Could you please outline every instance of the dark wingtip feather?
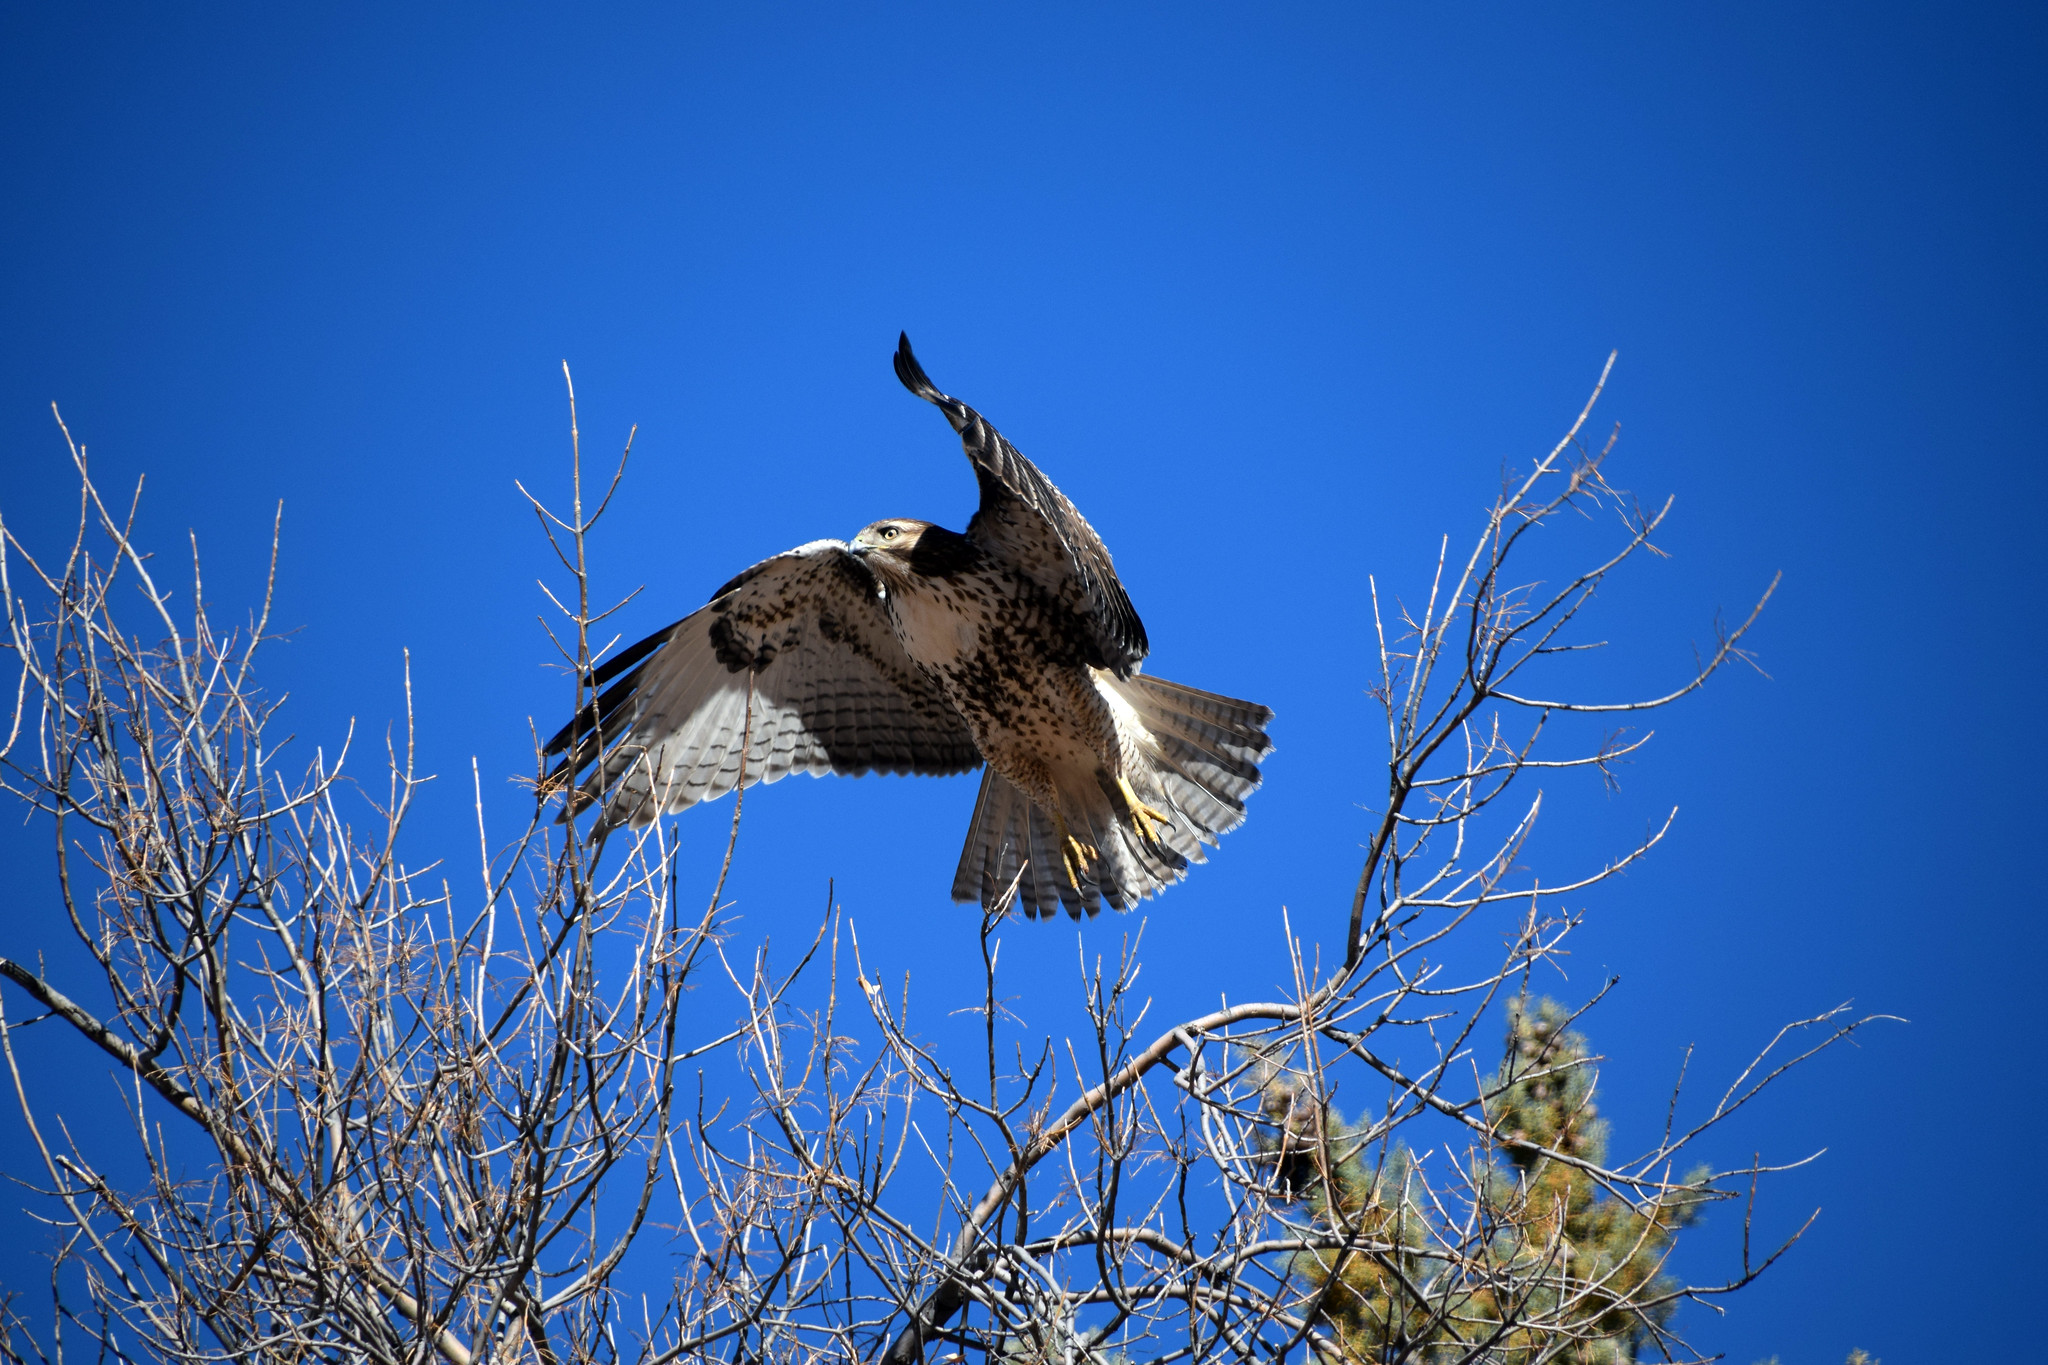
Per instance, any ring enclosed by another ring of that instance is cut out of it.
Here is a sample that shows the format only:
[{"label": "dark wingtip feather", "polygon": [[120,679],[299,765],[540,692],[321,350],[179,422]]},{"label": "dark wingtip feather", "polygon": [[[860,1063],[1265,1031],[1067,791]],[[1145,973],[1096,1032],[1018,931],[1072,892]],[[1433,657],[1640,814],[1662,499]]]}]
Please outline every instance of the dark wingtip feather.
[{"label": "dark wingtip feather", "polygon": [[[631,689],[631,678],[619,687],[607,688],[604,696],[593,696],[582,711],[552,737],[542,751],[545,756],[566,752],[573,741],[590,737],[598,720],[609,721],[617,712]],[[603,663],[586,676],[583,684],[595,692],[669,642],[680,622],[674,622],[642,640]],[[589,762],[587,758],[577,764],[578,769]],[[742,575],[735,583],[742,582],[747,575]]]},{"label": "dark wingtip feather", "polygon": [[914,354],[907,333],[899,333],[899,345],[894,356],[894,367],[899,380],[914,395],[936,403],[942,401],[944,397],[925,373]]},{"label": "dark wingtip feather", "polygon": [[593,697],[575,716],[548,740],[541,751],[544,756],[552,756],[566,752],[572,742],[589,733],[595,722],[598,712],[597,699]]}]

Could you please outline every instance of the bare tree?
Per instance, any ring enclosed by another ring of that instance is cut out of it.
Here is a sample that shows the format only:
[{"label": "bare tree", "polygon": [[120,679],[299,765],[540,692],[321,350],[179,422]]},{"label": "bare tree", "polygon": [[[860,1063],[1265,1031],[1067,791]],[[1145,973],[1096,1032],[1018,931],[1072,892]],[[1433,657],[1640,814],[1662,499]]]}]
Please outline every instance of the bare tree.
[{"label": "bare tree", "polygon": [[[917,1360],[934,1351],[1001,1361],[1289,1357],[1445,1362],[1696,1358],[1671,1326],[1671,1306],[1740,1289],[1780,1254],[1750,1255],[1713,1283],[1679,1283],[1663,1270],[1672,1235],[1699,1203],[1753,1195],[1767,1163],[1676,1174],[1689,1149],[1788,1068],[1863,1024],[1837,1009],[1786,1028],[1714,1104],[1623,1161],[1587,1136],[1590,1057],[1552,1016],[1485,1070],[1483,1024],[1574,931],[1569,901],[1648,853],[1664,833],[1552,885],[1519,867],[1542,802],[1519,794],[1532,770],[1605,772],[1643,742],[1620,735],[1557,753],[1543,743],[1564,716],[1658,709],[1736,660],[1762,601],[1667,695],[1614,705],[1560,693],[1581,609],[1663,524],[1605,482],[1612,446],[1581,443],[1592,400],[1561,442],[1506,485],[1464,559],[1441,556],[1421,612],[1376,613],[1389,787],[1332,961],[1281,914],[1294,982],[1285,995],[1147,1027],[1137,927],[1081,974],[1085,1033],[1037,1037],[1001,1003],[1001,910],[984,918],[975,1036],[922,1034],[842,916],[829,913],[810,949],[781,970],[722,919],[723,869],[708,905],[686,905],[663,826],[597,843],[546,790],[520,829],[493,834],[475,770],[477,842],[466,877],[411,861],[401,833],[418,797],[410,715],[358,782],[357,743],[291,760],[255,671],[271,604],[231,631],[210,619],[196,556],[182,605],[132,538],[134,504],[108,505],[75,444],[81,515],[69,552],[39,560],[12,528],[0,528],[0,589],[19,675],[3,756],[6,788],[53,823],[64,914],[98,971],[82,985],[0,957],[17,994],[0,1013],[0,1049],[43,1164],[36,1212],[57,1231],[52,1314],[16,1300],[5,1318],[6,1359],[448,1361]],[[566,575],[555,638],[582,706],[610,612],[590,598],[589,540],[627,465],[587,499],[572,394],[569,508],[533,504]],[[112,1059],[126,1122],[68,1125],[30,1092],[17,1061],[25,1028],[47,1022],[76,1031]],[[1615,548],[1552,586],[1519,577],[1531,531],[1569,514],[1613,519]],[[1451,974],[1444,948],[1508,926],[1506,951],[1484,971]],[[1575,1243],[1592,1208],[1614,1232],[1597,1258]],[[1549,1129],[1528,1118],[1552,1090],[1577,1097]],[[1339,1085],[1373,1107],[1347,1123],[1330,1106]],[[116,620],[121,601],[143,604],[142,627]]]}]

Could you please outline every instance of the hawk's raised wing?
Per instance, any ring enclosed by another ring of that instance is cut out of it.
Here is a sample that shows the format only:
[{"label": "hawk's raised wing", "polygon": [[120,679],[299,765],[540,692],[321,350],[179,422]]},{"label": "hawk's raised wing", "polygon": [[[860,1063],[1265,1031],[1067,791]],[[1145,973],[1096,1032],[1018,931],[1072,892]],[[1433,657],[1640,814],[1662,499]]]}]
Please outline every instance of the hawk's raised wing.
[{"label": "hawk's raised wing", "polygon": [[1108,550],[1068,498],[975,410],[939,390],[923,372],[904,333],[894,359],[897,376],[911,392],[939,407],[959,435],[978,476],[981,505],[965,533],[979,548],[1026,572],[1083,619],[1099,656],[1087,661],[1126,678],[1149,651],[1145,630],[1115,572]]},{"label": "hawk's raised wing", "polygon": [[565,754],[550,779],[561,783],[584,773],[571,809],[605,799],[601,827],[639,825],[744,785],[774,781],[791,772],[952,774],[974,769],[982,760],[964,720],[906,656],[874,597],[868,572],[839,541],[822,539],[757,564],[721,588],[706,607],[621,653],[592,673],[592,687],[610,685],[546,746],[546,754]]}]

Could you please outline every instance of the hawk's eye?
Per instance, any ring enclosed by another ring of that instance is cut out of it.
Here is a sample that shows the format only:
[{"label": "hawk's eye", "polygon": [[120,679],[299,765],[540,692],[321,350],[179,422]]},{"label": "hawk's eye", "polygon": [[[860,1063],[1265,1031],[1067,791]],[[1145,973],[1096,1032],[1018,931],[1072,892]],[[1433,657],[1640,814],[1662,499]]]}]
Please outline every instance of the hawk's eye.
[{"label": "hawk's eye", "polygon": [[881,537],[886,540],[894,540],[899,534],[899,529],[892,526],[882,528],[880,532]]}]

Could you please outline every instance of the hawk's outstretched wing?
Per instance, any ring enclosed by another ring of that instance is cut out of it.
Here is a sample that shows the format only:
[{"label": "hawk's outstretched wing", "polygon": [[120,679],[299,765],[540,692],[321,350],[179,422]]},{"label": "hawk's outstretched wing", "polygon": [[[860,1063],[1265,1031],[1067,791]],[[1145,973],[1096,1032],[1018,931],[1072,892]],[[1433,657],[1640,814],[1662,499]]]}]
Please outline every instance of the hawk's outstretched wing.
[{"label": "hawk's outstretched wing", "polygon": [[1025,571],[1084,620],[1099,656],[1088,661],[1126,678],[1149,651],[1145,630],[1115,572],[1108,550],[1080,513],[1049,479],[973,409],[939,390],[923,372],[904,333],[894,359],[897,376],[912,393],[938,406],[958,433],[976,471],[981,491],[981,506],[965,532],[976,546]]},{"label": "hawk's outstretched wing", "polygon": [[840,541],[822,539],[757,564],[721,588],[706,607],[624,651],[592,673],[592,687],[610,685],[546,746],[545,753],[565,755],[550,777],[559,784],[583,774],[572,809],[603,798],[602,828],[642,824],[744,785],[775,781],[790,772],[951,774],[971,770],[982,762],[968,727],[944,696],[911,663],[876,603],[867,571]]}]

